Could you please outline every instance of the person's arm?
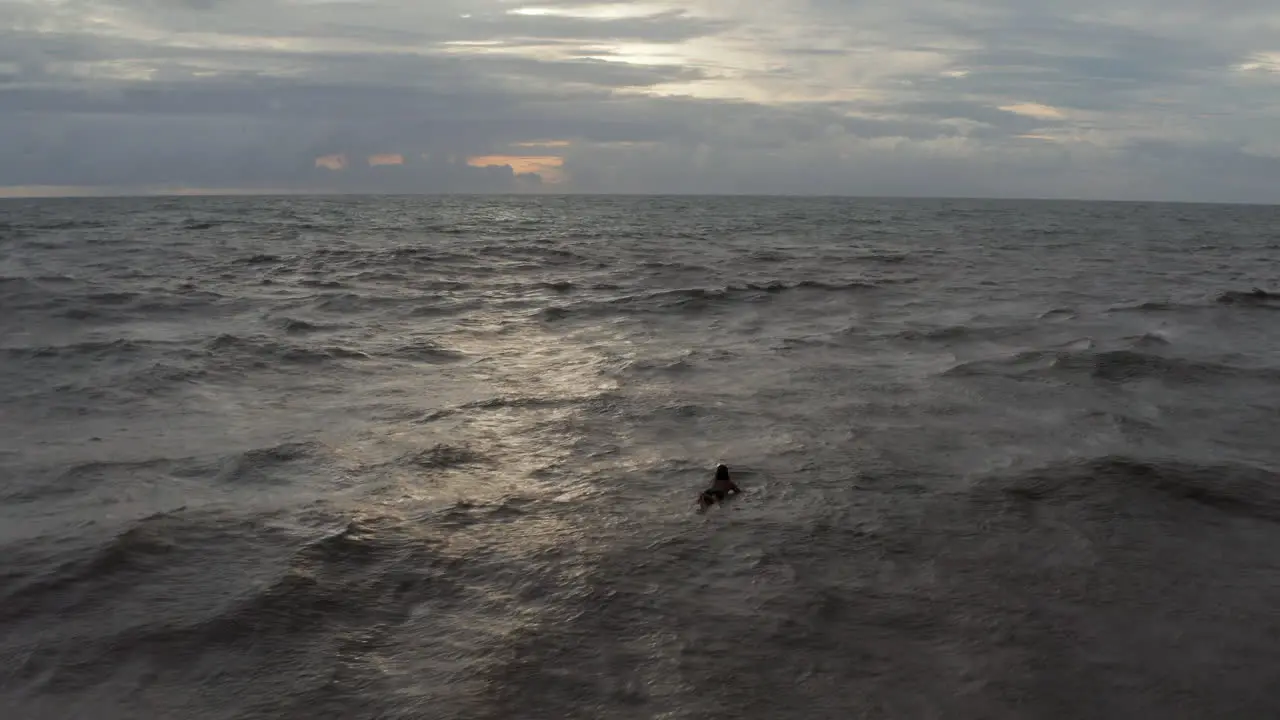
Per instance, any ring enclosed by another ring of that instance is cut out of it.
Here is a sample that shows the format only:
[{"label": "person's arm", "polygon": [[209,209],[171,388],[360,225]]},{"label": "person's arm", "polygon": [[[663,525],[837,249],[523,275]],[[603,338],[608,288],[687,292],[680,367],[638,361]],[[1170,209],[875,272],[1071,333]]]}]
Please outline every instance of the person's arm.
[{"label": "person's arm", "polygon": [[730,491],[734,493],[741,493],[741,489],[730,479]]}]

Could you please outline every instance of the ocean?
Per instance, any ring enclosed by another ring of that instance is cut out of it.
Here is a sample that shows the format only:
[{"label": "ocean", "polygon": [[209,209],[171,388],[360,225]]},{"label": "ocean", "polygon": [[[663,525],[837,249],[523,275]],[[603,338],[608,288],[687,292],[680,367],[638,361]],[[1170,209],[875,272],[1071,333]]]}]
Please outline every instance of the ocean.
[{"label": "ocean", "polygon": [[[1280,715],[1280,302],[1280,207],[1022,201],[626,197],[344,197],[28,200],[0,202],[0,711],[5,720],[153,718],[547,718],[1259,718]],[[745,493],[700,515],[694,501],[722,461]]]}]

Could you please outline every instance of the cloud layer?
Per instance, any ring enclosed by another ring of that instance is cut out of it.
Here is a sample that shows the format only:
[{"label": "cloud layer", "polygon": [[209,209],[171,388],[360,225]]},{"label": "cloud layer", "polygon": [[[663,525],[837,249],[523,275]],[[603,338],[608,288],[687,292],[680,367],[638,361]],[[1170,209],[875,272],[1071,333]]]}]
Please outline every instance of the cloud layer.
[{"label": "cloud layer", "polygon": [[49,186],[123,192],[192,188],[256,191],[450,192],[556,191],[1013,196],[1280,202],[1280,5],[1258,0],[1082,0],[1073,4],[1033,0],[869,3],[834,0],[581,1],[419,0],[0,0],[0,186],[11,195]]}]

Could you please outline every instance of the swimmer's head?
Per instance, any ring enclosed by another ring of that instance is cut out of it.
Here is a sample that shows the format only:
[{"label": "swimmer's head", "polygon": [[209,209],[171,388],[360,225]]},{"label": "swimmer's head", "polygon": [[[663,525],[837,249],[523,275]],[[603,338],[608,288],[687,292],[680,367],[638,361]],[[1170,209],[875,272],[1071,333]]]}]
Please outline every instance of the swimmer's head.
[{"label": "swimmer's head", "polygon": [[729,472],[727,466],[723,464],[719,464],[716,468],[715,476],[716,480],[729,480]]}]

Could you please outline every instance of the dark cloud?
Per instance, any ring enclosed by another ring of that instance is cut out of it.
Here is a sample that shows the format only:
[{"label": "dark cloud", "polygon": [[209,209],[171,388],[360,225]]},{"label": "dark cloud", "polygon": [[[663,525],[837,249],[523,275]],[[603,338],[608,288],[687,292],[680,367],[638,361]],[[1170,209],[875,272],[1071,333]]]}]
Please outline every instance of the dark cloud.
[{"label": "dark cloud", "polygon": [[936,121],[955,120],[965,120],[980,124],[988,129],[987,136],[1015,136],[1063,126],[1065,121],[1049,117],[1033,117],[977,101],[955,100],[921,100],[905,102],[883,106],[882,110],[901,116],[922,120],[926,118]]},{"label": "dark cloud", "polygon": [[[1078,196],[1280,200],[1280,166],[1259,147],[1276,149],[1273,129],[1280,120],[1280,76],[1265,62],[1245,74],[1240,65],[1279,49],[1280,8],[1269,2],[1090,0],[1069,7],[1040,0],[940,3],[911,0],[889,5],[837,0],[750,4],[551,0],[525,3],[467,0],[318,3],[303,7],[283,0],[66,0],[60,3],[10,1],[0,8],[0,185],[286,188],[359,192],[528,191],[544,190]],[[467,156],[564,155],[567,183],[506,167],[470,168]],[[364,158],[383,153],[403,154],[406,164],[369,168]],[[346,155],[346,169],[317,168],[317,157]],[[557,12],[510,13],[529,6]]]},{"label": "dark cloud", "polygon": [[1206,82],[1223,73],[1239,60],[1238,52],[1197,42],[1183,42],[1141,29],[1101,23],[1035,16],[1027,18],[1018,17],[1015,26],[994,28],[956,28],[957,35],[971,39],[981,48],[955,54],[955,64],[969,72],[962,77],[935,79],[934,88],[941,92],[1007,95],[1011,89],[1057,106],[1094,110],[1133,106],[1147,92],[1169,92]]}]

